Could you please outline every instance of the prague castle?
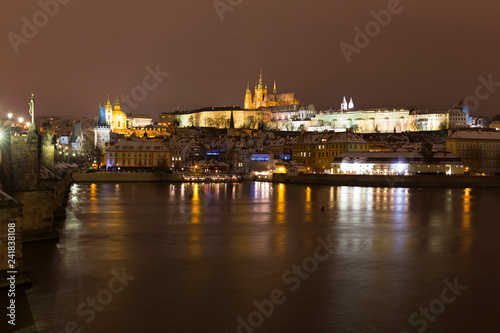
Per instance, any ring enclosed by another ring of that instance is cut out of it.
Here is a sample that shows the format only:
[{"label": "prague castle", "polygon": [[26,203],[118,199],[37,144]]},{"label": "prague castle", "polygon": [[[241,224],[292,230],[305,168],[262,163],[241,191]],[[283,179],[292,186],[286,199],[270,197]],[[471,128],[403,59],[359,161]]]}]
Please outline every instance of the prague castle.
[{"label": "prague castle", "polygon": [[330,131],[341,132],[350,131],[360,133],[391,133],[429,131],[464,128],[470,125],[469,111],[467,106],[461,103],[452,109],[442,110],[418,110],[407,108],[390,109],[382,108],[359,109],[355,108],[352,96],[349,100],[344,97],[339,109],[317,111],[313,105],[303,105],[296,97],[294,93],[288,93],[278,94],[275,80],[272,93],[268,93],[268,87],[264,82],[262,71],[253,93],[248,82],[244,100],[244,107],[211,107],[185,111],[178,111],[160,114],[160,123],[170,124],[177,123],[179,127],[205,127],[228,128],[232,118],[236,128],[248,128],[252,129],[263,128],[274,130],[293,131]]},{"label": "prague castle", "polygon": [[244,103],[244,109],[257,109],[261,107],[270,107],[282,105],[291,105],[300,104],[299,100],[296,98],[294,93],[290,93],[278,94],[277,91],[276,81],[274,81],[274,88],[272,94],[268,94],[267,84],[264,84],[262,73],[261,69],[259,81],[255,86],[254,95],[252,96],[249,83],[248,81],[247,86]]}]

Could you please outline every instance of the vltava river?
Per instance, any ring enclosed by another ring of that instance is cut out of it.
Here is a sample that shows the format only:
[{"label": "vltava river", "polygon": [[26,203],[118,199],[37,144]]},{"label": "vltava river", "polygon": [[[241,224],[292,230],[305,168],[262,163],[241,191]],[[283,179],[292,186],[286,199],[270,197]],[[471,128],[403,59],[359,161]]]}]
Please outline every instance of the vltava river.
[{"label": "vltava river", "polygon": [[499,332],[500,288],[500,195],[498,189],[406,189],[286,185],[266,183],[218,184],[138,184],[77,184],[72,187],[60,241],[26,244],[24,264],[33,271],[33,286],[20,289],[18,323],[19,332],[193,332],[248,333],[257,332]]}]

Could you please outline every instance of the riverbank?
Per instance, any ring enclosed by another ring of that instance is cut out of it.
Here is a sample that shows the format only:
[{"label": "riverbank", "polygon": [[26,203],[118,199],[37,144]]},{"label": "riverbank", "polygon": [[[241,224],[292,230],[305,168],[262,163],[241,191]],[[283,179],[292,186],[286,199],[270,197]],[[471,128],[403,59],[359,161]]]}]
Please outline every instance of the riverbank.
[{"label": "riverbank", "polygon": [[273,182],[280,183],[288,183],[312,185],[349,186],[374,187],[442,187],[459,188],[468,187],[472,188],[477,187],[500,187],[500,176],[403,176],[369,175],[321,175],[313,174],[293,176],[289,176],[285,174],[274,174]]},{"label": "riverbank", "polygon": [[[272,180],[274,183],[287,183],[313,185],[346,186],[379,187],[442,187],[459,188],[468,187],[472,188],[479,187],[500,187],[500,176],[396,176],[374,175],[329,175],[311,174],[292,176],[285,174],[274,174]],[[116,182],[120,183],[135,182],[185,182],[182,174],[159,174],[148,172],[97,172],[95,173],[73,173],[72,178],[74,182]],[[247,177],[242,177],[242,181],[253,181],[254,179],[248,175]]]},{"label": "riverbank", "polygon": [[106,172],[84,173],[74,172],[76,173],[72,173],[72,178],[74,182],[182,182],[183,178],[181,174],[163,174],[148,172]]},{"label": "riverbank", "polygon": [[[148,172],[106,172],[84,173],[75,172],[77,173],[72,173],[72,180],[75,182],[121,182],[125,183],[130,182],[204,182],[206,177],[196,176],[192,176],[185,178],[183,174],[163,174]],[[242,175],[238,176],[238,180],[250,181],[254,178],[250,175]],[[222,182],[222,179],[214,179],[214,182]]]}]

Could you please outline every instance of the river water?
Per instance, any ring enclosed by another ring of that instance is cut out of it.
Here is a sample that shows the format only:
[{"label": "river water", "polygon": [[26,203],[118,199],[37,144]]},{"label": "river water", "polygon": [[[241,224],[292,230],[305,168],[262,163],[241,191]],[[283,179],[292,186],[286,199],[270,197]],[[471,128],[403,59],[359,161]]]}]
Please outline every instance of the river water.
[{"label": "river water", "polygon": [[500,227],[499,216],[500,192],[495,189],[424,189],[311,186],[245,182],[240,184],[75,184],[71,189],[66,221],[62,227],[60,241],[26,244],[24,264],[33,271],[33,286],[18,289],[18,320],[16,328],[21,332],[229,332],[396,332],[498,332],[500,303]]}]

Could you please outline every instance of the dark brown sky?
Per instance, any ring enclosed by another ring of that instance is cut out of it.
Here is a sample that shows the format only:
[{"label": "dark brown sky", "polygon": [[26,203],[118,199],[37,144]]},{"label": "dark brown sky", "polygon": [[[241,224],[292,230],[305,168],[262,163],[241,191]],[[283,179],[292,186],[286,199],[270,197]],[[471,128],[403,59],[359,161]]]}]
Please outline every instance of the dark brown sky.
[{"label": "dark brown sky", "polygon": [[[0,50],[0,114],[10,112],[27,114],[30,92],[36,93],[37,112],[47,115],[96,115],[98,103],[105,102],[108,93],[114,98],[142,84],[148,65],[171,74],[131,112],[151,115],[155,120],[160,112],[209,106],[242,105],[247,80],[254,84],[262,67],[266,81],[271,87],[273,78],[277,80],[279,92],[295,92],[303,103],[312,103],[319,109],[339,106],[343,95],[353,96],[357,107],[394,107],[449,108],[459,100],[475,93],[479,75],[500,82],[499,59],[500,47],[499,0],[401,0],[402,12],[392,16],[392,22],[348,63],[338,46],[342,42],[353,44],[356,26],[363,28],[373,18],[369,12],[385,9],[390,1],[365,0],[244,0],[220,20],[211,0],[71,0],[60,8],[59,12],[15,53],[8,36],[9,31],[21,35],[24,15],[33,23],[33,15],[42,9],[37,1],[2,0],[0,30],[3,37]],[[492,115],[500,113],[500,86],[491,96],[482,102],[473,115]]]}]

